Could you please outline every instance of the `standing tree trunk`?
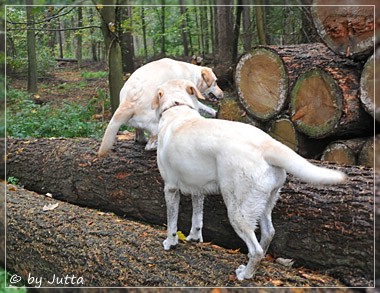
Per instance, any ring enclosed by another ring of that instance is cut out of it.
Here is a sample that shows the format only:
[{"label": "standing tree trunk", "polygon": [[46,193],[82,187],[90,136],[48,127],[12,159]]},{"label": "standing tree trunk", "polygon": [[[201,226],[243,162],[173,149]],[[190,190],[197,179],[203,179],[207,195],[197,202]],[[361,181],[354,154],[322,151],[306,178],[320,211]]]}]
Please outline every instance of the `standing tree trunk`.
[{"label": "standing tree trunk", "polygon": [[[135,69],[133,58],[134,56],[134,49],[132,31],[131,32],[132,24],[132,6],[118,6],[118,29],[120,38],[120,42],[122,54],[122,65],[124,73],[132,73]],[[121,27],[121,21],[128,21],[129,23],[128,28],[124,31]],[[128,3],[124,0],[124,4]]]},{"label": "standing tree trunk", "polygon": [[165,0],[161,0],[161,54],[164,55],[166,50],[165,49],[165,15]]},{"label": "standing tree trunk", "polygon": [[187,34],[187,9],[184,4],[184,0],[180,0],[180,6],[181,22],[180,27],[181,25],[181,32],[182,40],[184,51],[184,56],[189,56],[189,50]]},{"label": "standing tree trunk", "polygon": [[116,0],[103,0],[104,7],[98,9],[102,19],[102,31],[104,36],[107,55],[108,56],[109,78],[109,84],[111,103],[112,112],[116,111],[119,104],[119,94],[124,82],[123,79],[122,63],[121,61],[122,59],[121,50],[118,38],[116,34],[116,17],[115,6],[109,6],[111,5],[115,5]]},{"label": "standing tree trunk", "polygon": [[236,17],[234,29],[233,47],[233,51],[232,55],[233,57],[233,61],[235,64],[238,51],[238,46],[240,30],[241,22],[241,18],[243,10],[242,1],[243,0],[238,0],[238,5],[236,8]]},{"label": "standing tree trunk", "polygon": [[251,13],[251,8],[248,4],[251,2],[248,0],[243,0],[243,4],[245,5],[243,8],[243,34],[242,32],[243,39],[242,37],[244,51],[248,52],[249,51],[251,50],[252,42],[252,28]]},{"label": "standing tree trunk", "polygon": [[27,36],[27,43],[28,65],[28,92],[32,93],[36,93],[38,89],[37,86],[37,64],[35,36],[35,31],[33,30],[34,26],[34,20],[33,7],[30,5],[33,5],[33,0],[26,0],[26,11],[28,27]]},{"label": "standing tree trunk", "polygon": [[145,9],[142,5],[140,12],[141,12],[141,25],[142,29],[143,39],[144,52],[145,60],[147,60],[148,56],[147,43],[146,34],[146,30],[145,13]]},{"label": "standing tree trunk", "polygon": [[263,2],[262,0],[256,0],[255,3],[257,5],[255,8],[256,20],[257,30],[259,41],[259,42],[261,45],[265,45],[267,44],[266,40],[265,25],[265,15],[264,11]]},{"label": "standing tree trunk", "polygon": [[[79,31],[77,32],[76,33],[76,53],[77,65],[79,69],[82,65],[82,33],[83,32]],[[77,25],[78,27],[82,27],[83,23],[82,8],[81,6],[78,6],[77,15],[78,19],[77,20]]]},{"label": "standing tree trunk", "polygon": [[235,57],[233,55],[234,52],[233,47],[234,42],[233,35],[234,37],[233,24],[233,11],[231,6],[224,6],[227,5],[232,5],[232,0],[225,1],[223,0],[217,0],[217,4],[216,8],[217,14],[216,12],[217,38],[217,49],[216,60],[217,64],[223,64],[229,66],[232,64]]}]

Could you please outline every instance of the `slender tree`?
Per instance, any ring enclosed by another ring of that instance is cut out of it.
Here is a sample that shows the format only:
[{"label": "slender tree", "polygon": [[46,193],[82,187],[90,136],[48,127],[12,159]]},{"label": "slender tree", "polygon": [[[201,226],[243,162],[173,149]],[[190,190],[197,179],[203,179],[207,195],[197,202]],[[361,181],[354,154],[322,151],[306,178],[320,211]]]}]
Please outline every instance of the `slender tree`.
[{"label": "slender tree", "polygon": [[118,37],[116,33],[116,5],[115,7],[116,1],[114,0],[103,0],[102,3],[104,6],[97,8],[100,14],[102,19],[102,30],[104,37],[105,42],[105,46],[108,58],[109,76],[109,84],[111,103],[112,113],[116,110],[119,104],[119,94],[124,82],[123,77],[121,50]]},{"label": "slender tree", "polygon": [[187,34],[187,9],[185,5],[184,4],[184,0],[180,0],[180,6],[181,22],[180,27],[181,25],[181,31],[182,41],[184,49],[184,56],[188,56],[189,54],[189,48]]},{"label": "slender tree", "polygon": [[[82,65],[82,33],[81,31],[77,31],[76,34],[76,54],[77,62],[79,69]],[[77,26],[82,28],[83,22],[82,7],[78,5],[77,10]]]},{"label": "slender tree", "polygon": [[266,40],[265,25],[265,17],[263,4],[263,0],[255,0],[255,4],[258,6],[255,6],[256,21],[257,31],[259,39],[259,43],[262,45],[266,45],[267,44]]},{"label": "slender tree", "polygon": [[37,86],[37,64],[36,49],[35,32],[33,29],[34,23],[33,4],[33,0],[26,0],[26,8],[27,22],[29,28],[27,32],[27,44],[28,66],[28,92],[32,93],[36,93],[38,89]]}]

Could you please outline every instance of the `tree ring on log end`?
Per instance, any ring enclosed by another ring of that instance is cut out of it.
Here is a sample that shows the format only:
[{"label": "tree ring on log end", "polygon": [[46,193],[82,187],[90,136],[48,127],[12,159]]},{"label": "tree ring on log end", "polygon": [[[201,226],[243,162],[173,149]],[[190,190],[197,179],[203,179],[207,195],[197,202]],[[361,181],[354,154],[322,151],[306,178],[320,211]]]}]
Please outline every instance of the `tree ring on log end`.
[{"label": "tree ring on log end", "polygon": [[328,6],[332,2],[328,0],[314,0],[313,5],[311,10],[314,23],[319,35],[329,48],[339,55],[347,57],[364,57],[369,55],[373,51],[374,41],[374,28],[378,25],[378,21],[374,16],[374,9],[373,2],[366,0],[355,1],[355,5],[344,0],[335,0],[334,7]]},{"label": "tree ring on log end", "polygon": [[329,145],[324,152],[321,158],[324,161],[334,162],[343,165],[356,165],[356,161],[357,161],[355,153],[350,147],[345,144],[341,142],[334,142]]},{"label": "tree ring on log end", "polygon": [[258,119],[266,122],[280,112],[284,105],[287,97],[288,87],[288,75],[283,62],[277,52],[269,48],[257,47],[252,52],[244,55],[239,61],[236,68],[235,81],[240,101],[249,114]]},{"label": "tree ring on log end", "polygon": [[294,123],[296,128],[301,132],[312,138],[321,138],[326,137],[334,132],[335,127],[341,118],[343,110],[343,102],[342,93],[338,85],[331,75],[320,69],[312,69],[300,75],[295,83],[291,93],[290,109],[291,113],[291,119]]},{"label": "tree ring on log end", "polygon": [[280,119],[273,121],[270,126],[268,132],[273,138],[288,146],[288,147],[297,152],[298,152],[298,140],[296,131],[293,124],[289,119],[285,118],[280,118]]}]

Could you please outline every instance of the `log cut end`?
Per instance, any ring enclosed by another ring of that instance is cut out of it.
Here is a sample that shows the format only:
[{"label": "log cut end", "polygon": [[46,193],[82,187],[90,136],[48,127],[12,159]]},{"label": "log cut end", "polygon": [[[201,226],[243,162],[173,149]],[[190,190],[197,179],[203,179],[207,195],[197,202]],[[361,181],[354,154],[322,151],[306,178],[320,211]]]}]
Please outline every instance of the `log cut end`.
[{"label": "log cut end", "polygon": [[315,138],[320,138],[325,137],[332,133],[335,126],[340,119],[342,112],[342,95],[338,85],[330,75],[324,71],[319,69],[313,69],[302,74],[297,80],[291,92],[291,101],[290,105],[292,118],[291,118],[298,130],[310,137]]},{"label": "log cut end", "polygon": [[363,69],[360,81],[360,98],[365,110],[373,117],[378,121],[380,121],[380,91],[379,87],[375,87],[375,85],[380,83],[380,49],[375,53],[376,57],[372,56],[368,59]]},{"label": "log cut end", "polygon": [[334,162],[343,165],[355,165],[356,163],[356,158],[355,154],[351,148],[342,142],[334,142],[327,147],[322,156],[322,160],[325,161]]},{"label": "log cut end", "polygon": [[260,47],[255,49],[241,58],[236,68],[235,80],[238,90],[238,95],[241,102],[245,109],[255,118],[266,121],[275,116],[281,110],[285,103],[288,89],[288,77],[282,60],[277,53],[269,48],[262,48]]},{"label": "log cut end", "polygon": [[[314,24],[319,34],[328,47],[338,54],[348,57],[361,58],[370,54],[373,49],[374,37],[374,29],[379,27],[380,22],[380,18],[374,16],[374,12],[373,1],[365,0],[361,0],[355,1],[354,5],[348,3],[344,0],[337,0],[333,3],[340,6],[327,6],[332,3],[328,0],[314,0],[312,10]],[[362,6],[364,5],[372,5],[370,6]]]},{"label": "log cut end", "polygon": [[280,118],[280,119],[273,121],[273,122],[270,126],[268,133],[275,139],[286,145],[296,152],[298,152],[298,140],[296,131],[293,124],[289,119],[285,118]]}]

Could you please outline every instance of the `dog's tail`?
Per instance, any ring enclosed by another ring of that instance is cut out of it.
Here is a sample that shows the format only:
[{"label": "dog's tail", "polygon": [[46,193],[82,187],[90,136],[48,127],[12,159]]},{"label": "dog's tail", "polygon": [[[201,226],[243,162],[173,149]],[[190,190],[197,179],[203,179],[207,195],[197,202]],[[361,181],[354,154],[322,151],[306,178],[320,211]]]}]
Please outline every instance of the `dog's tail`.
[{"label": "dog's tail", "polygon": [[280,167],[304,181],[314,184],[335,184],[343,182],[346,178],[346,175],[342,172],[321,167],[316,166],[309,162],[305,159],[286,146],[277,141],[273,141],[270,147],[267,148],[264,154],[265,159],[269,164]]},{"label": "dog's tail", "polygon": [[102,140],[102,142],[98,152],[98,157],[104,157],[112,147],[116,138],[117,133],[121,125],[127,123],[131,118],[133,114],[133,109],[130,103],[125,101],[121,103],[115,112],[111,120],[108,125]]}]

